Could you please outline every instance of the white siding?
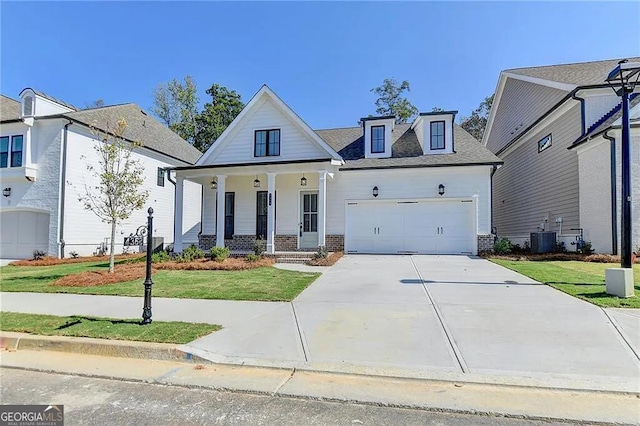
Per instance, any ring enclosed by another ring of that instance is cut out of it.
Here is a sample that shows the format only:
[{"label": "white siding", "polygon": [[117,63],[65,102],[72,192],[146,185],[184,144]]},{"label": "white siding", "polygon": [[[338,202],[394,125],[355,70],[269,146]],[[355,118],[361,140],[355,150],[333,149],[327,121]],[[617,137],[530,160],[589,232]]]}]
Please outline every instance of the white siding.
[{"label": "white siding", "polygon": [[[364,120],[364,134],[365,154],[365,158],[389,158],[392,154],[392,132],[394,125],[394,119],[380,119],[376,120]],[[371,142],[372,130],[370,129],[374,126],[384,126],[385,135],[384,138],[384,152],[378,153],[373,153]]]},{"label": "white siding", "polygon": [[[271,100],[267,99],[257,106],[251,116],[247,117],[245,122],[233,133],[221,148],[217,155],[209,164],[224,164],[275,161],[288,161],[329,158],[329,154],[298,127],[280,110],[276,106]],[[280,129],[280,156],[264,157],[254,157],[254,131],[265,129]]]}]

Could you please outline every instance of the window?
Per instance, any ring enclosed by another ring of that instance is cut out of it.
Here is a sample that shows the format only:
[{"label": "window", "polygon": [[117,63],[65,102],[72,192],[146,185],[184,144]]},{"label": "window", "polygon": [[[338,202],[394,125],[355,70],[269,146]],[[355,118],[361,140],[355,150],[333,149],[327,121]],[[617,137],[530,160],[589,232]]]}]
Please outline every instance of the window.
[{"label": "window", "polygon": [[431,150],[445,149],[445,121],[435,121],[430,123],[430,134],[431,138],[430,147]]},{"label": "window", "polygon": [[371,126],[371,153],[385,153],[385,126]]},{"label": "window", "polygon": [[267,239],[267,214],[268,210],[267,203],[267,191],[258,191],[257,194],[256,226],[256,237],[259,239]]},{"label": "window", "polygon": [[259,130],[255,131],[254,148],[254,157],[273,156],[280,156],[280,129],[272,129],[270,130]]},{"label": "window", "polygon": [[538,142],[538,151],[539,153],[543,151],[552,146],[552,138],[550,133]]},{"label": "window", "polygon": [[317,232],[318,205],[317,201],[318,193],[314,193],[312,194],[303,194],[303,232]]},{"label": "window", "polygon": [[22,167],[23,147],[23,135],[13,136],[11,146],[11,167]]},{"label": "window", "polygon": [[234,234],[234,212],[235,192],[225,192],[225,218],[224,239],[232,239]]},{"label": "window", "polygon": [[158,168],[157,171],[157,186],[159,186],[164,187],[165,179],[165,170],[162,168]]},{"label": "window", "polygon": [[0,138],[0,168],[4,168],[8,167],[9,142],[9,138],[10,137],[6,136]]}]

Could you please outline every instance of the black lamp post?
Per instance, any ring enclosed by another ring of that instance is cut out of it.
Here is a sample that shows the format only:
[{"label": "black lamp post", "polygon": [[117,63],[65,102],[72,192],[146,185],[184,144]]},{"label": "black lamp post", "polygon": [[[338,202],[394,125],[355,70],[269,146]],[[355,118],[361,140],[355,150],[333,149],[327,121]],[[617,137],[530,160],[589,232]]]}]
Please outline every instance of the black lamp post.
[{"label": "black lamp post", "polygon": [[151,297],[152,284],[151,274],[152,270],[151,266],[152,262],[152,255],[153,251],[152,242],[153,218],[153,208],[149,208],[148,211],[147,238],[146,270],[146,277],[144,283],[144,303],[143,307],[142,320],[141,324],[149,324],[152,322]]},{"label": "black lamp post", "polygon": [[622,157],[621,178],[622,182],[621,237],[621,268],[632,268],[632,209],[631,164],[630,129],[629,106],[629,99],[630,95],[634,90],[640,79],[640,63],[628,62],[628,60],[619,61],[619,65],[610,72],[606,80],[618,96],[622,98]]}]

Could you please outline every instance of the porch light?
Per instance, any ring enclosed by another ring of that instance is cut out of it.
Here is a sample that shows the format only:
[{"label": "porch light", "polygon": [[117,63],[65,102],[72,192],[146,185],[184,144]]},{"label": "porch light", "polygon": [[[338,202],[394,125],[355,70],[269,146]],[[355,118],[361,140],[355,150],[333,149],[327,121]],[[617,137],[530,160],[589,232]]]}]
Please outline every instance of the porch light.
[{"label": "porch light", "polygon": [[3,189],[3,196],[5,197],[9,197],[11,194],[11,188],[9,187]]},{"label": "porch light", "polygon": [[307,186],[307,180],[304,175],[304,173],[300,181],[300,185],[303,186]]},{"label": "porch light", "polygon": [[213,181],[212,179],[210,186],[212,190],[216,190],[218,187],[217,181],[214,179]]},{"label": "porch light", "polygon": [[438,192],[440,196],[443,196],[445,192],[445,186],[443,184],[439,184],[438,188]]},{"label": "porch light", "polygon": [[257,176],[256,177],[256,178],[253,182],[254,189],[255,188],[260,188],[261,184],[261,183]]},{"label": "porch light", "polygon": [[374,186],[372,191],[373,197],[377,197],[379,194],[379,190],[377,186]]}]

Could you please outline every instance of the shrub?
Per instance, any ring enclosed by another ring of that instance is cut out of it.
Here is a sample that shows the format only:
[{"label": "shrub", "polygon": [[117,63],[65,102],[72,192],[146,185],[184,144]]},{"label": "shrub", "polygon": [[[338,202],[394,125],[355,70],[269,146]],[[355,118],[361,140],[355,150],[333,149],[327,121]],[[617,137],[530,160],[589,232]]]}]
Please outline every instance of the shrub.
[{"label": "shrub", "polygon": [[512,248],[510,241],[506,238],[502,238],[496,242],[493,247],[493,252],[496,254],[507,254],[511,252],[511,246]]},{"label": "shrub", "polygon": [[169,254],[163,251],[159,251],[161,252],[153,253],[152,256],[152,263],[160,263],[165,262],[170,260],[170,258]]},{"label": "shrub", "polygon": [[203,251],[199,248],[193,244],[184,250],[183,254],[193,260],[198,259],[205,257],[205,255]]},{"label": "shrub", "polygon": [[248,262],[253,263],[259,261],[261,258],[261,256],[254,254],[248,254],[245,259]]},{"label": "shrub", "polygon": [[212,247],[209,252],[209,256],[213,261],[220,262],[224,261],[225,259],[229,257],[230,251],[227,247]]},{"label": "shrub", "polygon": [[46,254],[47,253],[41,250],[33,250],[33,260],[41,260]]},{"label": "shrub", "polygon": [[584,241],[581,245],[579,249],[579,252],[586,255],[592,254],[594,251],[594,249],[592,247],[592,243],[589,241]]},{"label": "shrub", "polygon": [[72,251],[69,253],[70,255],[73,259],[77,259],[79,256],[77,252],[73,251]]},{"label": "shrub", "polygon": [[557,253],[566,253],[567,251],[566,247],[564,242],[557,242],[555,248],[554,252]]},{"label": "shrub", "polygon": [[318,248],[316,252],[314,253],[313,258],[314,259],[326,259],[328,256],[328,251],[325,246],[318,246]]},{"label": "shrub", "polygon": [[130,248],[127,246],[123,246],[122,251],[122,253],[120,254],[125,255],[131,253],[129,252]]},{"label": "shrub", "polygon": [[263,239],[257,239],[254,244],[253,250],[255,255],[260,256],[266,251],[266,241]]}]

